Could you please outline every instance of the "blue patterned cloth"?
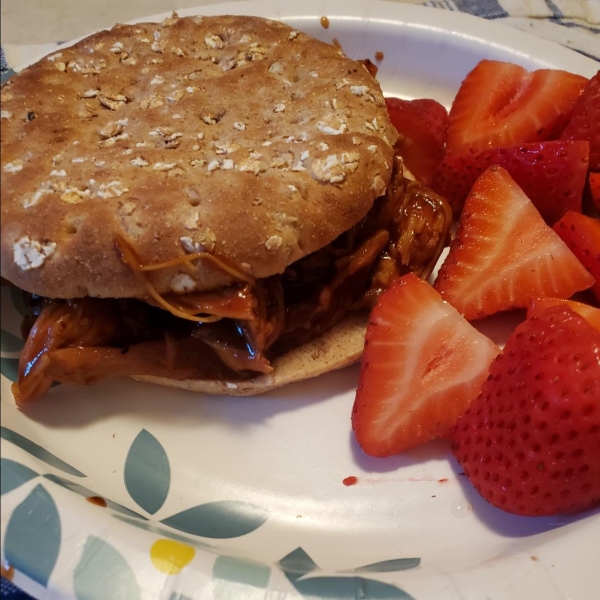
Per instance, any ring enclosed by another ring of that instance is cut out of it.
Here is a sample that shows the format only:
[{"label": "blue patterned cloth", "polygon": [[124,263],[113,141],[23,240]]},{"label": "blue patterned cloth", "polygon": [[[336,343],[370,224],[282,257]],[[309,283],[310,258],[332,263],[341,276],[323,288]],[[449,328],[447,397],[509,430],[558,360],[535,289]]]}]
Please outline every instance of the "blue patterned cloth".
[{"label": "blue patterned cloth", "polygon": [[512,27],[520,29],[570,48],[600,62],[600,45],[597,38],[600,33],[600,0],[408,0],[431,7],[463,12],[488,19],[494,19]]},{"label": "blue patterned cloth", "polygon": [[0,597],[4,600],[33,600],[32,597],[23,592],[6,579],[2,578],[0,584]]}]

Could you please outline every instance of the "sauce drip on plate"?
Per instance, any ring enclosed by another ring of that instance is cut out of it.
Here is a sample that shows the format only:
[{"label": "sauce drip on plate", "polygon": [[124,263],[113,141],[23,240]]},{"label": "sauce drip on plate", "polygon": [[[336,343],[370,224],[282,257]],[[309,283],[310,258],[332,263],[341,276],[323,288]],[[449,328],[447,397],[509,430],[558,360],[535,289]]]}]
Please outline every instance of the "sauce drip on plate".
[{"label": "sauce drip on plate", "polygon": [[0,567],[0,574],[3,578],[9,580],[7,581],[12,581],[14,577],[14,567],[7,562],[4,561],[2,565]]},{"label": "sauce drip on plate", "polygon": [[92,504],[99,506],[104,508],[107,507],[107,503],[105,499],[99,496],[90,496],[92,497],[87,497],[86,500]]}]

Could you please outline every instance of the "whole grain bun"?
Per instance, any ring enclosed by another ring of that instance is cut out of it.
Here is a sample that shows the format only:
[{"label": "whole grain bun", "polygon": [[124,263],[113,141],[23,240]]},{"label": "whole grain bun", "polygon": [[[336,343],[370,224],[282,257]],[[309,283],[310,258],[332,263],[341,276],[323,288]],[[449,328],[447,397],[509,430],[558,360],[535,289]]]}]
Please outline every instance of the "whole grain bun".
[{"label": "whole grain bun", "polygon": [[[362,65],[344,56],[338,49],[273,20],[236,16],[179,18],[175,15],[159,24],[118,25],[59,51],[17,74],[2,89],[2,185],[1,264],[3,277],[27,291],[50,297],[143,297],[147,293],[115,250],[115,234],[125,237],[146,263],[160,262],[192,252],[207,251],[223,257],[258,279],[282,272],[287,265],[324,246],[363,217],[390,181],[395,131],[389,121],[379,85]],[[206,290],[230,283],[231,277],[202,258],[189,267],[174,266],[149,274],[158,293]]]},{"label": "whole grain bun", "polygon": [[274,369],[271,373],[257,376],[244,381],[202,380],[175,380],[166,378],[149,376],[135,377],[136,380],[213,395],[248,396],[257,395],[294,382],[316,377],[330,371],[345,367],[359,360],[363,352],[368,315],[361,313],[352,313],[330,330],[316,339],[294,349],[270,362]]}]

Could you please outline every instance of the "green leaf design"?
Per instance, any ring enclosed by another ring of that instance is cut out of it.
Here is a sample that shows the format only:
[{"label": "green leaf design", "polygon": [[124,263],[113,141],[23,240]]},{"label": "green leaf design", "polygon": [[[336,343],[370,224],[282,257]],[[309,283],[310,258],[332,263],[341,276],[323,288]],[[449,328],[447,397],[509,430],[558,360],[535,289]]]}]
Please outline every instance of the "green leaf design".
[{"label": "green leaf design", "polygon": [[54,568],[58,556],[61,540],[61,529],[60,518],[54,501],[42,485],[37,485],[30,493],[21,504],[16,507],[11,516],[7,525],[3,544],[6,561],[16,569],[42,585],[46,586]]},{"label": "green leaf design", "polygon": [[265,594],[264,590],[267,586],[270,575],[270,567],[266,565],[252,561],[234,557],[218,556],[213,567],[213,577],[214,581],[213,593],[215,600],[231,600],[235,598],[244,598],[244,600],[264,600]]},{"label": "green leaf design", "polygon": [[392,572],[410,569],[418,567],[421,562],[421,558],[402,558],[398,559],[393,559],[374,563],[351,570],[354,572]]},{"label": "green leaf design", "polygon": [[218,556],[213,567],[213,578],[236,582],[250,585],[259,588],[266,588],[270,575],[270,566],[261,563],[236,557],[224,556]]},{"label": "green leaf design", "polygon": [[6,427],[0,426],[0,437],[14,444],[40,460],[64,472],[77,477],[87,477],[83,473],[49,452],[39,445],[26,438],[20,434]]},{"label": "green leaf design", "polygon": [[307,553],[300,546],[280,560],[277,564],[284,572],[287,578],[292,582],[307,574],[319,569],[317,565]]},{"label": "green leaf design", "polygon": [[45,474],[43,477],[71,491],[87,498],[100,496],[105,500],[107,507],[120,513],[130,516],[145,520],[148,518],[135,512],[122,505],[115,502],[77,483],[68,480],[56,475],[50,474]]},{"label": "green leaf design", "polygon": [[0,368],[1,374],[12,382],[16,382],[18,379],[18,369],[19,359],[15,358],[10,358],[2,357],[0,360]]},{"label": "green leaf design", "polygon": [[144,428],[137,436],[130,447],[126,459],[124,473],[125,486],[132,499],[142,508],[151,514],[157,512],[166,500],[170,486],[170,466],[166,452],[158,440]]},{"label": "green leaf design", "polygon": [[141,600],[141,592],[133,571],[121,554],[105,541],[95,536],[89,536],[86,541],[81,558],[73,573],[73,583],[75,595],[78,600]]},{"label": "green leaf design", "polygon": [[2,352],[20,352],[25,344],[22,339],[3,329],[0,329],[0,348]]},{"label": "green leaf design", "polygon": [[269,515],[266,510],[253,504],[241,501],[216,501],[196,506],[160,521],[166,525],[186,533],[203,537],[222,539],[238,537],[248,534],[258,528],[267,520]]},{"label": "green leaf design", "polygon": [[165,528],[161,528],[154,525],[147,521],[140,521],[118,514],[111,515],[118,520],[143,530],[177,541],[199,548],[206,550],[211,550],[215,547],[195,539],[191,538],[173,532]]},{"label": "green leaf design", "polygon": [[[279,561],[277,565],[281,568],[287,578],[305,598],[317,600],[354,600],[361,598],[372,600],[414,600],[414,598],[396,586],[387,583],[361,577],[318,576],[304,578],[304,576],[319,569],[317,565],[302,547],[298,547]],[[378,565],[381,572],[401,569],[391,569],[392,563],[399,563],[393,560],[361,567],[361,569],[373,568]],[[416,560],[414,559],[400,559],[404,560]]]},{"label": "green leaf design", "polygon": [[415,600],[412,596],[394,585],[379,581],[360,577],[342,577],[329,576],[325,577],[317,577],[298,580],[293,583],[298,592],[302,594],[307,600],[354,600],[361,598],[372,600]]},{"label": "green leaf design", "polygon": [[0,494],[3,495],[19,487],[26,482],[38,476],[38,473],[20,463],[3,457],[0,461]]}]

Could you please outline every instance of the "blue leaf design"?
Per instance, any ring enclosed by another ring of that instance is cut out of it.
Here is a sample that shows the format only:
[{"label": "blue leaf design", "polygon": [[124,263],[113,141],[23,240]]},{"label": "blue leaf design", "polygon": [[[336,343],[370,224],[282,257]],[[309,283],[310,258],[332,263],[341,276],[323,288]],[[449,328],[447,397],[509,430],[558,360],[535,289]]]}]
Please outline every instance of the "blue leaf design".
[{"label": "blue leaf design", "polygon": [[6,69],[8,70],[2,72],[0,76],[0,83],[3,84],[9,79],[17,73],[12,69]]},{"label": "blue leaf design", "polygon": [[16,569],[42,585],[46,586],[56,563],[59,551],[61,539],[61,531],[60,518],[54,501],[42,485],[37,485],[22,503],[17,506],[10,517],[6,530],[4,541],[4,550],[6,561]]},{"label": "blue leaf design", "polygon": [[327,577],[317,577],[305,579],[294,582],[296,589],[308,600],[354,600],[361,598],[372,600],[415,600],[412,596],[396,586],[384,582],[358,577],[341,577],[329,576]]},{"label": "blue leaf design", "polygon": [[190,597],[176,592],[172,592],[169,598],[169,600],[193,600]]},{"label": "blue leaf design", "polygon": [[300,547],[299,547],[280,560],[277,564],[284,572],[287,578],[292,582],[309,573],[319,569],[317,565],[307,553]]},{"label": "blue leaf design", "polygon": [[2,426],[0,429],[0,437],[16,445],[35,457],[48,464],[71,475],[79,477],[85,477],[85,474],[76,469],[35,443],[29,440],[20,434],[6,427]]},{"label": "blue leaf design", "polygon": [[22,350],[24,343],[22,339],[3,329],[0,329],[0,348],[2,352],[18,352]]},{"label": "blue leaf design", "polygon": [[81,558],[74,572],[73,579],[74,590],[77,600],[105,600],[109,598],[113,600],[141,600],[141,592],[133,571],[122,555],[106,542],[96,536],[89,536],[84,546]]},{"label": "blue leaf design", "polygon": [[166,500],[170,486],[170,469],[168,457],[160,442],[144,428],[137,436],[130,447],[126,459],[124,473],[125,486],[132,499],[142,508],[152,515],[159,510]]},{"label": "blue leaf design", "polygon": [[269,515],[266,510],[255,505],[241,501],[216,501],[196,506],[160,521],[164,524],[186,533],[204,537],[221,539],[239,537],[247,534],[258,528],[267,520]]},{"label": "blue leaf design", "polygon": [[402,558],[398,559],[393,559],[374,563],[351,570],[357,572],[391,572],[405,570],[415,568],[420,565],[421,559],[419,558]]},{"label": "blue leaf design", "polygon": [[184,543],[198,548],[211,550],[215,547],[195,539],[180,535],[167,529],[158,527],[147,521],[140,521],[118,514],[111,515],[118,520],[146,531],[154,533],[160,536]]},{"label": "blue leaf design", "polygon": [[29,468],[13,460],[2,458],[0,462],[0,494],[3,495],[17,488],[26,482],[38,476],[36,472]]},{"label": "blue leaf design", "polygon": [[2,357],[0,360],[0,368],[2,375],[11,381],[15,383],[18,379],[18,369],[19,359]]},{"label": "blue leaf design", "polygon": [[25,303],[24,298],[24,292],[20,289],[15,286],[11,286],[10,294],[12,302],[14,306],[17,310],[21,316],[26,316],[28,313]]},{"label": "blue leaf design", "polygon": [[111,509],[126,515],[146,520],[147,518],[109,499],[105,498],[99,494],[79,484],[52,474],[45,474],[43,477],[73,492],[88,498],[101,496],[105,501],[107,507]]}]

